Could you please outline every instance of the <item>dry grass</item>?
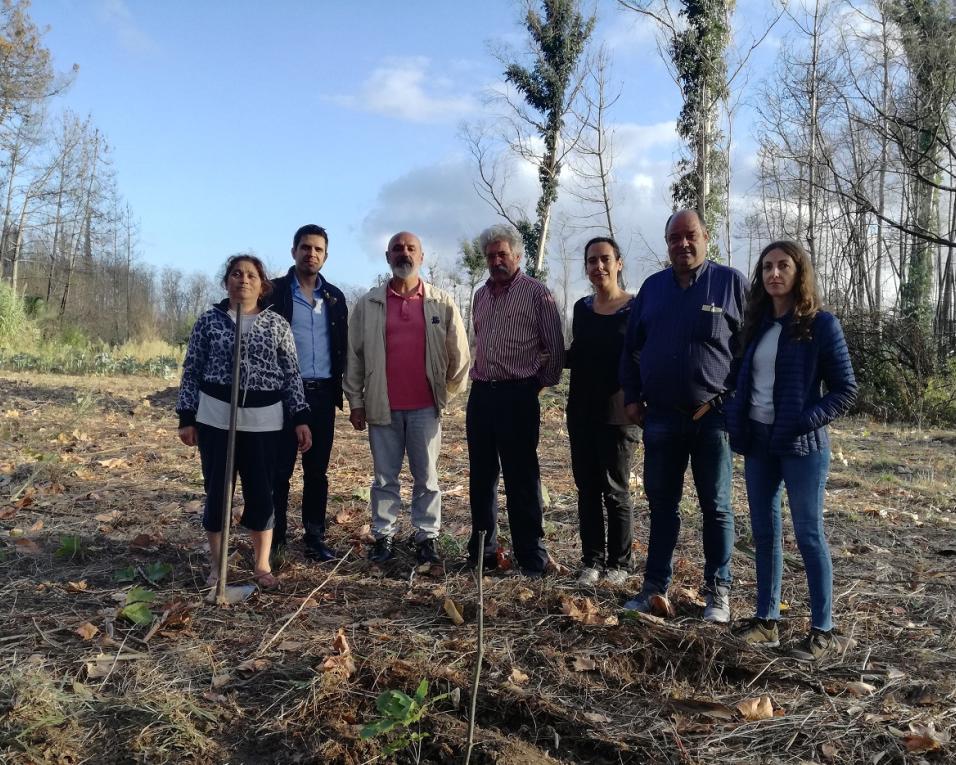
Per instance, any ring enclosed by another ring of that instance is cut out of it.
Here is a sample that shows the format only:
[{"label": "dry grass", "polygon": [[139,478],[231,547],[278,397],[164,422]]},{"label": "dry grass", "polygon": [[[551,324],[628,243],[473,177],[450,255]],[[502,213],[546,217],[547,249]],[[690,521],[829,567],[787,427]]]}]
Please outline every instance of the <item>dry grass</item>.
[{"label": "dry grass", "polygon": [[[174,393],[145,378],[92,379],[1,375],[0,386],[0,761],[15,763],[415,762],[414,747],[385,757],[382,740],[361,741],[359,729],[376,718],[375,697],[386,688],[411,692],[426,677],[434,694],[452,692],[425,715],[419,730],[430,734],[416,754],[422,763],[460,762],[464,753],[470,680],[476,650],[475,581],[457,565],[468,532],[467,459],[460,406],[446,420],[442,463],[447,569],[430,574],[414,572],[411,547],[384,571],[368,566],[360,540],[368,520],[362,493],[371,478],[367,444],[340,415],[331,475],[330,542],[350,555],[338,566],[306,564],[296,543],[279,566],[283,587],[225,612],[201,602],[204,556],[199,515],[201,480],[197,456],[175,439]],[[760,652],[736,644],[725,630],[699,622],[699,522],[689,503],[676,564],[676,618],[667,622],[622,616],[618,606],[633,587],[580,592],[572,579],[577,552],[575,499],[558,401],[545,408],[541,462],[552,505],[546,516],[550,550],[573,571],[537,582],[499,573],[485,580],[486,640],[474,763],[951,762],[956,721],[956,548],[955,433],[879,427],[864,421],[846,421],[833,433],[835,459],[828,497],[828,519],[836,573],[836,620],[860,644],[840,660],[812,669],[791,661],[783,651]],[[118,615],[118,569],[170,563],[172,573],[156,585],[136,581],[156,593],[153,625],[137,627]],[[738,615],[750,615],[754,581],[743,492],[738,483],[735,501],[742,540],[732,605]],[[783,596],[790,606],[782,634],[786,643],[807,630],[806,588],[799,570],[788,572]],[[759,722],[744,719],[736,704],[768,695],[776,716]],[[637,484],[637,563],[646,540],[647,507]],[[594,605],[591,625],[566,615],[571,601],[584,608],[584,596]],[[65,535],[79,538],[79,554],[69,559],[55,555]],[[466,624],[456,628],[443,609],[447,597],[461,608]],[[235,576],[249,570],[247,543],[240,534]],[[799,562],[791,535],[785,550]]]}]

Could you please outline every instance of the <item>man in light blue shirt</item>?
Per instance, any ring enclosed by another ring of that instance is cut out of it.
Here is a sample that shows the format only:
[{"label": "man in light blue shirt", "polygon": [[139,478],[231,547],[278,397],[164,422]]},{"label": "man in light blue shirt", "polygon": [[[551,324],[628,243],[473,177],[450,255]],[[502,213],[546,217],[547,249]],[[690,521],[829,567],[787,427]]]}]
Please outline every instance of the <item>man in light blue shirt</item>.
[{"label": "man in light blue shirt", "polygon": [[[311,410],[309,423],[314,447],[302,455],[303,487],[302,514],[306,557],[320,562],[338,557],[325,541],[328,488],[327,470],[334,436],[335,407],[343,408],[342,382],[347,344],[347,310],[343,293],[319,275],[328,255],[328,234],[322,227],[310,223],[295,232],[292,250],[294,265],[285,276],[273,280],[273,291],[269,298],[270,305],[290,322],[292,329],[306,396]],[[289,481],[294,470],[297,452],[291,430],[278,459],[273,495],[275,510],[274,548],[285,545],[286,539]]]}]

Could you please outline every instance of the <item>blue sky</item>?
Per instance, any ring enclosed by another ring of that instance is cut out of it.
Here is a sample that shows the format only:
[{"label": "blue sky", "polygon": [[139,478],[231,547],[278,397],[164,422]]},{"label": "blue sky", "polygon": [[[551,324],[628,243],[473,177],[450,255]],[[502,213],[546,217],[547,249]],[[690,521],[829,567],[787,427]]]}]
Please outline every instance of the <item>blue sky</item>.
[{"label": "blue sky", "polygon": [[[427,259],[442,261],[447,268],[454,261],[457,242],[498,219],[472,189],[473,166],[458,130],[461,123],[491,116],[482,96],[501,81],[501,66],[489,49],[494,44],[522,45],[521,4],[505,0],[384,2],[254,2],[242,0],[35,0],[31,11],[61,72],[78,63],[77,79],[59,103],[93,119],[112,145],[119,187],[141,222],[140,250],[143,262],[213,273],[229,254],[251,248],[276,271],[290,264],[291,235],[301,223],[316,222],[330,231],[330,257],[323,274],[337,284],[366,285],[384,269],[384,244],[393,232],[406,228],[421,234]],[[646,267],[655,259],[644,242],[657,246],[668,207],[668,176],[677,148],[672,126],[680,106],[679,95],[658,56],[652,31],[633,14],[601,0],[595,38],[608,44],[613,60],[613,79],[622,94],[611,115],[615,123],[617,211],[622,243]],[[534,175],[519,170],[510,193],[515,202],[534,204]],[[574,215],[572,200],[564,199],[564,214]],[[574,241],[596,231],[575,231]]]}]

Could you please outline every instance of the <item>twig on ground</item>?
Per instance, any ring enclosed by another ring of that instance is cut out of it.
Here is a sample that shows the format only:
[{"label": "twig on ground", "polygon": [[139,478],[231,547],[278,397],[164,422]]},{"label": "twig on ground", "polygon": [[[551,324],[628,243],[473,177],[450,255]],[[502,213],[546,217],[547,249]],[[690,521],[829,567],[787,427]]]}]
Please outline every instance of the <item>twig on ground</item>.
[{"label": "twig on ground", "polygon": [[471,696],[467,737],[467,747],[464,761],[465,765],[469,764],[474,742],[474,732],[478,691],[481,669],[484,653],[483,619],[484,615],[483,592],[483,568],[485,531],[479,531],[477,563],[478,599],[478,613],[477,618],[478,624],[477,647],[476,663],[471,690]]},{"label": "twig on ground", "polygon": [[351,549],[348,549],[323,582],[313,589],[303,600],[298,609],[290,615],[273,636],[263,643],[260,646],[253,654],[254,657],[264,653],[289,625],[302,611],[315,594],[321,590],[331,579],[339,568],[345,561],[351,553]]}]

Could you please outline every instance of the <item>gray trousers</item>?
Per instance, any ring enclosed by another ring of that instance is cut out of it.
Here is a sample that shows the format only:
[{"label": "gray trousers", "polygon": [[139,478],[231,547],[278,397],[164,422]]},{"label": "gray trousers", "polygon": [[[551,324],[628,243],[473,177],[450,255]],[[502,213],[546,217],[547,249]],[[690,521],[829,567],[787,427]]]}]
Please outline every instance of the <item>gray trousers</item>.
[{"label": "gray trousers", "polygon": [[437,461],[441,443],[441,424],[437,410],[433,407],[414,410],[391,410],[391,425],[369,425],[368,432],[374,472],[370,495],[372,519],[371,530],[376,539],[394,536],[397,518],[402,506],[400,494],[399,474],[406,454],[413,481],[411,508],[411,519],[417,543],[438,536],[441,523],[441,495],[438,482]]}]

